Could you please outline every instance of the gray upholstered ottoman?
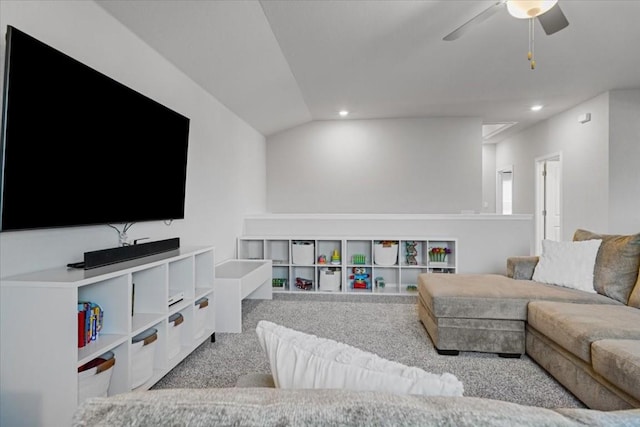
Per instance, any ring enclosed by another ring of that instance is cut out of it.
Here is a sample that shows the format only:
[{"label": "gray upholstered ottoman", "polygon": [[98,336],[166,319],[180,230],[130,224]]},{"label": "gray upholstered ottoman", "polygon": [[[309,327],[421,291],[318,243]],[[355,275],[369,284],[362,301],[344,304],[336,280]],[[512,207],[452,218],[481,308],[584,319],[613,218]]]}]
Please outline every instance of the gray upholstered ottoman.
[{"label": "gray upholstered ottoman", "polygon": [[456,354],[460,351],[472,351],[497,353],[504,357],[518,357],[525,352],[525,322],[527,318],[527,304],[533,300],[544,300],[600,304],[612,304],[616,302],[601,295],[525,280],[515,280],[505,276],[488,274],[432,274],[427,273],[419,275],[418,286],[418,307],[419,317],[440,354]]},{"label": "gray upholstered ottoman", "polygon": [[519,294],[511,292],[516,282],[504,276],[494,275],[471,275],[421,274],[419,278],[418,292],[419,290],[418,306],[419,316],[439,353],[453,355],[461,351],[471,351],[490,352],[520,356],[525,350],[525,333],[524,322],[526,318],[528,298],[513,298]]}]

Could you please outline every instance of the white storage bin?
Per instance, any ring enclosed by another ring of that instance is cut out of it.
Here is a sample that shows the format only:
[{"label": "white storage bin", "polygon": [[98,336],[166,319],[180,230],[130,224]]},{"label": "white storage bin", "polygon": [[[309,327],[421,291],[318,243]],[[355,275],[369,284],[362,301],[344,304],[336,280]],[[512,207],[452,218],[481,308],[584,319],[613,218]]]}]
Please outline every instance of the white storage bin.
[{"label": "white storage bin", "polygon": [[397,264],[398,250],[398,246],[399,246],[397,242],[394,242],[390,244],[376,243],[374,245],[374,263],[378,265],[385,266],[391,266]]},{"label": "white storage bin", "polygon": [[169,321],[167,337],[167,355],[168,359],[171,359],[179,354],[181,345],[181,335],[183,327],[181,326],[185,318],[180,313],[176,313],[169,317]]},{"label": "white storage bin", "polygon": [[131,361],[131,387],[136,388],[142,385],[152,377],[153,371],[155,351],[155,347],[157,340],[157,330],[152,328],[143,332],[132,338]]},{"label": "white storage bin", "polygon": [[339,291],[341,284],[341,269],[323,269],[319,271],[319,281],[320,291]]},{"label": "white storage bin", "polygon": [[108,352],[78,368],[78,404],[91,397],[107,397],[114,364],[115,366],[115,358],[113,352]]},{"label": "white storage bin", "polygon": [[195,306],[197,307],[194,318],[194,338],[197,339],[201,337],[205,333],[205,329],[206,321],[209,310],[208,308],[209,304],[208,298],[202,297],[195,302]]},{"label": "white storage bin", "polygon": [[302,265],[314,265],[314,243],[307,241],[293,241],[292,244],[292,263]]}]

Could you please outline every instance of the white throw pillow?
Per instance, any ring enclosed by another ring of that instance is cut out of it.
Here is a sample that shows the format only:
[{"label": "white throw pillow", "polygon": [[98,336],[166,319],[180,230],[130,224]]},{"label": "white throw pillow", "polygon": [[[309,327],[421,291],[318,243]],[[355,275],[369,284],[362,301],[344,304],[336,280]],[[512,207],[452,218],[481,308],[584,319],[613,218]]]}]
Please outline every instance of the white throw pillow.
[{"label": "white throw pillow", "polygon": [[447,373],[440,375],[429,373],[416,367],[409,367],[396,362],[389,361],[378,356],[345,344],[296,331],[267,321],[263,320],[258,323],[256,330],[260,343],[268,358],[276,387],[295,389],[345,389],[365,391],[383,391],[399,394],[413,394],[435,396],[463,396],[463,385],[454,375]]},{"label": "white throw pillow", "polygon": [[594,293],[594,266],[601,240],[592,240],[569,242],[560,242],[548,240],[542,240],[542,252],[532,278],[534,281],[566,287]]}]

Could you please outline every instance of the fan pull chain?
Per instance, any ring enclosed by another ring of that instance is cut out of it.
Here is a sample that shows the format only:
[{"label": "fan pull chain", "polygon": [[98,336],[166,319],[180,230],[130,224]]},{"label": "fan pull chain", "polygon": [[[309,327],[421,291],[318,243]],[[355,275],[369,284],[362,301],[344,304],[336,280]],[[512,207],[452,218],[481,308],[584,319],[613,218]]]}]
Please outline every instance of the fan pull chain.
[{"label": "fan pull chain", "polygon": [[534,41],[535,43],[534,36],[534,19],[536,18],[530,18],[529,21],[529,51],[527,57],[530,63],[531,69],[534,70],[535,68],[536,62],[534,56],[534,48],[535,50]]}]

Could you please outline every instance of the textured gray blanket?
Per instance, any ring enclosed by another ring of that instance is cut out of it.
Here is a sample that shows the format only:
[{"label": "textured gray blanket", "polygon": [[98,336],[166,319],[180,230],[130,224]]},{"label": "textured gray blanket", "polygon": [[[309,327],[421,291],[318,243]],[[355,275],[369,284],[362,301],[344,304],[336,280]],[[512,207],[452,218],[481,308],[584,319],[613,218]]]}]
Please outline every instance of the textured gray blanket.
[{"label": "textured gray blanket", "polygon": [[87,401],[78,409],[74,417],[74,425],[90,427],[109,426],[327,426],[506,426],[623,426],[640,427],[640,410],[605,412],[580,409],[552,410],[487,399],[468,397],[438,397],[402,396],[373,392],[357,392],[342,390],[294,390],[259,388],[229,388],[225,389],[177,389],[127,393],[108,398],[94,398]]}]

